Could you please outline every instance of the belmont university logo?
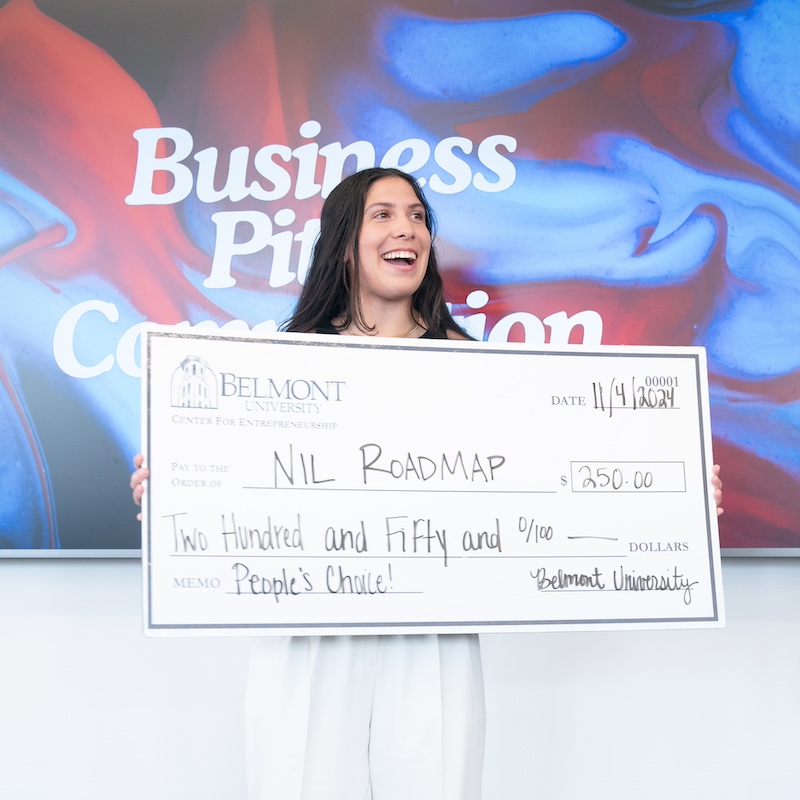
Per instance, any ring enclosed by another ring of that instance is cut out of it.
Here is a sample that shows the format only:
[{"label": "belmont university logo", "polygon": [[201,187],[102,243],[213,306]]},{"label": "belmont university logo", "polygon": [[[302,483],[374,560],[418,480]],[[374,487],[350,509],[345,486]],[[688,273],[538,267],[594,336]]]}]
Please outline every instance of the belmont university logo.
[{"label": "belmont university logo", "polygon": [[171,388],[171,405],[177,408],[214,409],[218,408],[218,383],[217,376],[204,359],[197,356],[186,356],[173,374]]},{"label": "belmont university logo", "polygon": [[195,355],[186,355],[172,374],[170,389],[170,401],[173,408],[201,410],[216,410],[228,400],[241,400],[244,404],[244,410],[281,413],[320,413],[321,403],[342,402],[346,382],[338,380],[316,380],[312,378],[260,375],[241,375],[223,371],[215,372],[202,357]]}]

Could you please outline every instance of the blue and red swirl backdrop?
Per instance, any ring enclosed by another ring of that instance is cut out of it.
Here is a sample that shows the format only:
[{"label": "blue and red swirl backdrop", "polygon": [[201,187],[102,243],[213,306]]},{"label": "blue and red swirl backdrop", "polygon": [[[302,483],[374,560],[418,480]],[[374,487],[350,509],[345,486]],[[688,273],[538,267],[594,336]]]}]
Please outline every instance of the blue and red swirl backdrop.
[{"label": "blue and red swirl backdrop", "polygon": [[137,549],[139,532],[127,485],[132,455],[139,449],[139,325],[146,320],[272,330],[289,315],[305,275],[323,198],[343,175],[372,164],[397,165],[419,177],[438,215],[440,251],[453,312],[479,338],[547,343],[702,345],[709,357],[715,459],[723,465],[726,513],[721,522],[723,548],[800,548],[800,5],[792,0],[395,0],[154,0],[126,3],[103,0],[9,0],[0,11],[0,549],[60,551]]}]

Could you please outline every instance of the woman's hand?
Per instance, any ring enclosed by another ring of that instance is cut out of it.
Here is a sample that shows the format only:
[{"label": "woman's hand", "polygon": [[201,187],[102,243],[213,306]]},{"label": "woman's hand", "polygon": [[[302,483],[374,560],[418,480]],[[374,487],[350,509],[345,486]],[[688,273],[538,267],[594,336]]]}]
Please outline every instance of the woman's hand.
[{"label": "woman's hand", "polygon": [[[131,476],[130,485],[134,502],[139,506],[141,506],[143,494],[145,489],[144,482],[149,476],[149,470],[143,466],[144,457],[141,453],[134,456],[133,462],[135,469]],[[141,513],[139,513],[136,518],[141,521]]]},{"label": "woman's hand", "polygon": [[722,489],[723,485],[719,476],[720,470],[720,465],[713,465],[712,483],[714,487],[714,498],[717,508],[717,516],[720,516],[724,511],[721,505],[722,501]]}]

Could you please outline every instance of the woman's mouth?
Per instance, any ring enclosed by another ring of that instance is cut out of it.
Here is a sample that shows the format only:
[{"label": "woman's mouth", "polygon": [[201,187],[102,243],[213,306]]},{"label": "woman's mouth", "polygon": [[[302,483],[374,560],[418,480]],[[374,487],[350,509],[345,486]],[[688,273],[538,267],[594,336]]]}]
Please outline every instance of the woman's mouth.
[{"label": "woman's mouth", "polygon": [[382,255],[383,260],[398,266],[402,265],[411,266],[415,263],[417,256],[415,252],[408,250],[393,250]]}]

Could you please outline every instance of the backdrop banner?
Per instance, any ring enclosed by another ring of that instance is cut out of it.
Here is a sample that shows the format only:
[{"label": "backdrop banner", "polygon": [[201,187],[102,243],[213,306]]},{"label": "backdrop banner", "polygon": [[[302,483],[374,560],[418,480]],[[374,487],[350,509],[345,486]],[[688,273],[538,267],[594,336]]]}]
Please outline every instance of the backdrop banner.
[{"label": "backdrop banner", "polygon": [[800,551],[800,163],[797,58],[800,6],[792,0],[525,0],[301,0],[172,0],[162,3],[110,3],[100,0],[0,0],[0,494],[0,555],[134,554],[141,544],[128,484],[132,457],[140,448],[141,327],[147,322],[224,331],[273,333],[290,314],[305,278],[324,199],[343,176],[370,165],[397,166],[417,176],[438,216],[437,245],[453,315],[479,340],[559,347],[567,344],[702,347],[707,351],[713,447],[726,486],[721,544],[731,553]]}]

